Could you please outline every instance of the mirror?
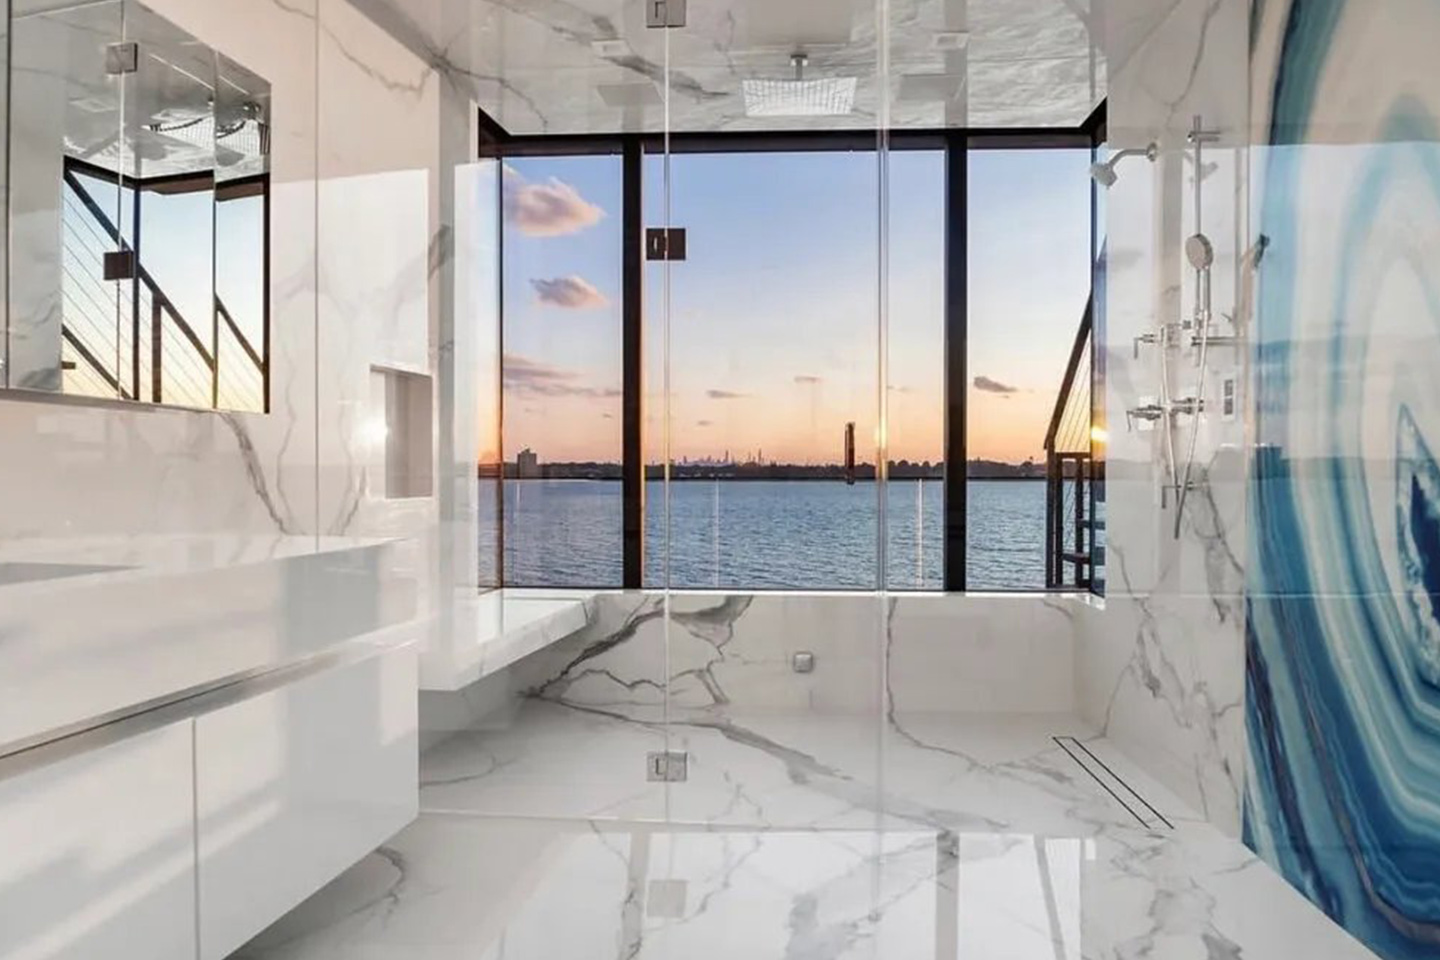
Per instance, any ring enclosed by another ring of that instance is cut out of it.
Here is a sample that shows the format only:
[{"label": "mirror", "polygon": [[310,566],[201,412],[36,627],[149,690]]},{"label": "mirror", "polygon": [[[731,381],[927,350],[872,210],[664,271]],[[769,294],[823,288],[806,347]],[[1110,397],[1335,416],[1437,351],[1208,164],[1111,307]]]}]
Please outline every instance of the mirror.
[{"label": "mirror", "polygon": [[264,412],[268,409],[269,351],[267,268],[270,88],[264,80],[144,6],[127,0],[50,11],[17,9],[12,23],[16,78],[12,90],[12,247],[3,386],[18,389],[192,408]]}]

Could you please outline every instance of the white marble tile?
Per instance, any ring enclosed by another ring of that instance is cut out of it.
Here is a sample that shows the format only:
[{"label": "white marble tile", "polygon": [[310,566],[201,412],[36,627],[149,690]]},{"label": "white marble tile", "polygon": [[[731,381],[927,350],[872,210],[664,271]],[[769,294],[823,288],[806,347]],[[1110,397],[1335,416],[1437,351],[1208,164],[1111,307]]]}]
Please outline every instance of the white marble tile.
[{"label": "white marble tile", "polygon": [[[591,133],[672,130],[767,129],[766,120],[747,117],[740,81],[747,78],[785,78],[791,75],[789,56],[797,42],[807,44],[813,76],[854,76],[858,87],[854,111],[843,117],[787,117],[769,121],[768,129],[873,128],[884,96],[893,125],[934,128],[947,122],[980,126],[1078,126],[1104,95],[1103,15],[1088,5],[1056,0],[971,0],[962,11],[917,0],[895,0],[883,8],[874,2],[806,7],[803,14],[775,5],[690,5],[684,30],[647,30],[640,6],[595,0],[532,3],[521,0],[452,0],[422,5],[386,0],[358,0],[357,6],[422,53],[513,134]],[[923,99],[898,95],[904,75],[955,76],[956,95]],[[625,106],[606,101],[596,89],[604,84],[635,88],[648,95]],[[935,33],[966,31],[969,49],[950,52],[935,47]],[[619,41],[619,50],[596,51],[597,41]],[[670,106],[663,110],[659,87],[669,85]],[[876,34],[886,49],[882,61]]]},{"label": "white marble tile", "polygon": [[689,829],[672,825],[521,820],[424,815],[413,826],[239,952],[244,960],[392,960],[396,958],[653,958],[884,958],[1052,958],[1149,957],[1164,960],[1198,957],[1307,955],[1349,960],[1371,957],[1240,846],[1201,824],[1167,836],[1116,826],[1096,835],[970,829],[818,830]]},{"label": "white marble tile", "polygon": [[[1186,801],[1231,835],[1239,836],[1244,767],[1243,717],[1248,349],[1225,344],[1210,347],[1203,378],[1189,328],[1173,326],[1194,318],[1198,280],[1183,256],[1184,239],[1203,230],[1215,250],[1211,289],[1215,332],[1247,337],[1253,269],[1248,259],[1248,4],[1234,0],[1188,0],[1162,5],[1129,1],[1107,5],[1112,47],[1109,112],[1110,148],[1160,144],[1159,161],[1124,160],[1117,183],[1107,191],[1106,376],[1109,438],[1106,449],[1107,595],[1103,609],[1086,609],[1077,618],[1076,678],[1080,712]],[[1203,397],[1207,405],[1200,416],[1176,415],[1170,437],[1162,424],[1127,423],[1126,411],[1169,398]],[[1193,198],[1196,173],[1186,136],[1196,115],[1221,137],[1202,156],[1200,207]],[[1168,324],[1179,331],[1180,344],[1167,350],[1134,339]],[[1224,416],[1218,399],[1226,379],[1237,384],[1237,412]],[[1175,495],[1161,488],[1183,484],[1188,469],[1191,485],[1177,528]]]},{"label": "white marble tile", "polygon": [[[821,828],[867,829],[876,826],[1045,831],[1060,829],[1094,831],[1106,825],[1134,822],[1052,738],[1062,736],[1091,737],[1090,727],[1072,716],[896,713],[879,726],[874,716],[837,715],[738,714],[707,709],[579,706],[532,700],[503,722],[455,734],[422,753],[422,810],[503,816],[518,814],[565,818],[669,819],[677,822],[776,829]],[[644,755],[659,750],[684,751],[690,760],[686,783],[662,785],[645,782]],[[1167,794],[1162,805],[1173,820],[1196,817]]]},{"label": "white marble tile", "polygon": [[[723,712],[879,715],[888,700],[899,709],[920,711],[1069,713],[1074,707],[1074,616],[1082,607],[1069,599],[1036,595],[926,595],[878,597],[861,594],[716,594],[676,594],[667,601],[658,594],[601,594],[591,623],[574,637],[518,665],[519,685],[552,699],[593,706],[670,704],[681,708],[718,708]],[[797,674],[791,660],[796,653],[813,654],[813,672]]]}]

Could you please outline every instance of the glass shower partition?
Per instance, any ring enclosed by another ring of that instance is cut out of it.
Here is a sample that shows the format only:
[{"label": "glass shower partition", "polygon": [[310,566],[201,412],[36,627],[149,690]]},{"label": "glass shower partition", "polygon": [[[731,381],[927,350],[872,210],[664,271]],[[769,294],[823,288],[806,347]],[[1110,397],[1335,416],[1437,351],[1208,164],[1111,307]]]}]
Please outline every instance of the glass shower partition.
[{"label": "glass shower partition", "polygon": [[733,69],[716,73],[703,6],[689,5],[690,23],[652,30],[664,47],[664,125],[646,143],[643,190],[645,240],[644,339],[645,588],[663,607],[666,817],[675,826],[665,870],[681,881],[719,855],[714,840],[694,828],[731,827],[742,845],[759,847],[758,830],[790,832],[825,827],[864,831],[853,843],[869,851],[868,832],[880,822],[887,498],[885,202],[888,158],[885,4],[868,1],[799,9],[787,4],[747,4],[735,11],[726,52]]}]

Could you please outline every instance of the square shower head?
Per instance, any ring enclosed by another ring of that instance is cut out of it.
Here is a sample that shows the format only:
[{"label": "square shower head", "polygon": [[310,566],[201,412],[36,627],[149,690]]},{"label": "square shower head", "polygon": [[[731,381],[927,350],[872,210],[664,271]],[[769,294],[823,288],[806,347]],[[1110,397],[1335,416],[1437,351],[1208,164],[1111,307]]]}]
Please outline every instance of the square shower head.
[{"label": "square shower head", "polygon": [[782,80],[760,79],[748,79],[741,82],[747,117],[807,117],[848,115],[853,109],[857,87],[857,77],[837,77],[835,78]]}]

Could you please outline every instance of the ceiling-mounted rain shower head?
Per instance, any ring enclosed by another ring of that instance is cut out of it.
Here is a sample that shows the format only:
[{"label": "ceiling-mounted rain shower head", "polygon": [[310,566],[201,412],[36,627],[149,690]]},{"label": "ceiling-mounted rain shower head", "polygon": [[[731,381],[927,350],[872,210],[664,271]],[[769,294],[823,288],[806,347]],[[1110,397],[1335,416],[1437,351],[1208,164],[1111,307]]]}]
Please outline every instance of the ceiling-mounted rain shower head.
[{"label": "ceiling-mounted rain shower head", "polygon": [[798,51],[790,56],[795,78],[788,80],[745,79],[742,84],[747,117],[764,117],[842,116],[852,112],[857,88],[857,77],[844,77],[805,79],[804,72],[809,61],[806,53]]},{"label": "ceiling-mounted rain shower head", "polygon": [[1131,156],[1143,156],[1152,163],[1157,159],[1159,150],[1157,143],[1152,142],[1143,148],[1130,148],[1119,151],[1106,161],[1091,165],[1090,174],[1095,181],[1106,188],[1113,186],[1119,180],[1115,168],[1122,159]]}]

